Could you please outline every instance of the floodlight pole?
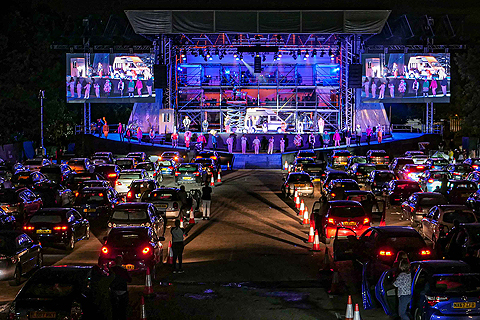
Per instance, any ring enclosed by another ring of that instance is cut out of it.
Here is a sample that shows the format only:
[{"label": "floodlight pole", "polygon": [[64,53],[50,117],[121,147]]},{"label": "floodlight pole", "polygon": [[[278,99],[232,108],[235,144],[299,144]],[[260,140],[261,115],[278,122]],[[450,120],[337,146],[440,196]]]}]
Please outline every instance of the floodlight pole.
[{"label": "floodlight pole", "polygon": [[40,90],[38,96],[39,100],[40,98],[41,106],[41,142],[42,156],[46,154],[44,146],[44,126],[43,107],[43,101],[45,98],[45,92],[44,90]]}]

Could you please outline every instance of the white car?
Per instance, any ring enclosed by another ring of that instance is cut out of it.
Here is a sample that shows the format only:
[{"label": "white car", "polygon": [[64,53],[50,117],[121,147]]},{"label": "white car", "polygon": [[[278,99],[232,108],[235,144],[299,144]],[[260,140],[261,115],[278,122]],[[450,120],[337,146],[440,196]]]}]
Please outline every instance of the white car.
[{"label": "white car", "polygon": [[154,174],[157,170],[157,166],[155,163],[151,162],[139,162],[136,167],[136,169],[144,169],[146,172],[149,178],[154,178]]},{"label": "white car", "polygon": [[122,170],[119,174],[117,180],[115,184],[115,190],[122,196],[127,194],[130,188],[131,183],[135,180],[141,179],[145,179],[147,178],[147,174],[145,170],[141,169],[129,169],[127,170]]}]

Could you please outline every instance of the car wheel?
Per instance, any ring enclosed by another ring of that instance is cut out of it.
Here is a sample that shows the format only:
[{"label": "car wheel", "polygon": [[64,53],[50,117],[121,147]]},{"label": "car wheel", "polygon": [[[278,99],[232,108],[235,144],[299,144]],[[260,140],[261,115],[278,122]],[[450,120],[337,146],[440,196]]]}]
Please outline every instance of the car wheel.
[{"label": "car wheel", "polygon": [[416,308],[414,314],[414,320],[422,320],[422,318],[423,318],[421,313],[420,310],[421,309]]},{"label": "car wheel", "polygon": [[86,240],[90,239],[90,228],[88,225],[86,230],[85,237]]},{"label": "car wheel", "polygon": [[73,251],[75,247],[75,238],[73,232],[72,233],[70,237],[69,241],[66,245],[66,250],[71,251]]},{"label": "car wheel", "polygon": [[14,275],[13,279],[12,284],[13,285],[17,286],[21,284],[21,277],[22,275],[21,268],[18,264],[15,269]]},{"label": "car wheel", "polygon": [[39,252],[38,256],[37,257],[37,261],[36,268],[41,268],[43,265],[43,253]]}]

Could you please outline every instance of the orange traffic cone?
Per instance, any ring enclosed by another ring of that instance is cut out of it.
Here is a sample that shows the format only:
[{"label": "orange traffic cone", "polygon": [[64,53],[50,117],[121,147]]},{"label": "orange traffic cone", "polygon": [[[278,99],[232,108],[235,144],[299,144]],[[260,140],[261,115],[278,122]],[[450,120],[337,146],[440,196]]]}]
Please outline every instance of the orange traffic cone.
[{"label": "orange traffic cone", "polygon": [[231,163],[227,162],[227,170],[230,170],[230,164]]},{"label": "orange traffic cone", "polygon": [[297,199],[299,200],[298,192],[296,188],[294,190],[294,195],[293,199],[295,203],[297,203]]},{"label": "orange traffic cone", "polygon": [[361,320],[359,308],[359,305],[357,304],[355,304],[355,308],[353,320]]},{"label": "orange traffic cone", "polygon": [[301,202],[300,201],[300,196],[299,198],[297,194],[297,197],[295,201],[295,205],[296,209],[300,209]]},{"label": "orange traffic cone", "polygon": [[[348,297],[346,312],[345,319],[346,320],[353,320],[354,315],[353,312],[352,298],[350,294]],[[357,305],[358,307],[358,304]]]},{"label": "orange traffic cone", "polygon": [[[330,290],[327,292],[330,294],[339,294],[339,276],[338,271],[334,265],[332,278],[332,282]],[[352,309],[351,302],[351,296],[349,296],[350,306],[351,317],[350,318],[346,317],[345,319],[347,320],[348,319],[352,320],[353,313],[351,307]],[[348,314],[348,306],[347,304],[347,316]]]},{"label": "orange traffic cone", "polygon": [[308,209],[306,205],[305,204],[305,208],[303,216],[303,220],[302,224],[305,225],[310,224]]},{"label": "orange traffic cone", "polygon": [[194,213],[194,209],[192,206],[190,212],[189,224],[195,224]]},{"label": "orange traffic cone", "polygon": [[146,275],[146,279],[144,291],[144,295],[148,296],[153,295],[153,289],[151,277],[150,270],[150,268],[147,268]]},{"label": "orange traffic cone", "polygon": [[219,170],[217,177],[217,182],[219,183],[223,182],[221,180],[221,175]]},{"label": "orange traffic cone", "polygon": [[145,307],[145,301],[143,296],[141,296],[140,311],[140,320],[147,320],[146,312]]},{"label": "orange traffic cone", "polygon": [[285,161],[284,168],[284,170],[288,170],[289,166],[288,167],[288,163],[289,162]]},{"label": "orange traffic cone", "polygon": [[303,217],[305,208],[304,200],[302,199],[301,199],[299,211],[298,215],[302,217]]},{"label": "orange traffic cone", "polygon": [[210,186],[213,187],[214,185],[214,178],[212,173],[211,177]]},{"label": "orange traffic cone", "polygon": [[168,250],[168,255],[167,264],[173,264],[173,256],[172,243],[173,242],[169,241]]},{"label": "orange traffic cone", "polygon": [[312,243],[314,242],[315,224],[312,219],[311,221],[309,231],[308,243]]},{"label": "orange traffic cone", "polygon": [[320,251],[320,243],[318,234],[318,230],[315,230],[315,234],[313,244],[313,246],[312,250],[315,251]]}]

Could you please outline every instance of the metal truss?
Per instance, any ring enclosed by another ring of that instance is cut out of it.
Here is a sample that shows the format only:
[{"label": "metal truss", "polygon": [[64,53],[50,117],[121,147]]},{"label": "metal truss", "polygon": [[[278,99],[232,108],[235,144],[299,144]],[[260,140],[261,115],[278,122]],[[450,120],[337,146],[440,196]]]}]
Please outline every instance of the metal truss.
[{"label": "metal truss", "polygon": [[353,128],[355,124],[354,120],[355,114],[355,89],[349,88],[348,83],[348,66],[354,62],[354,48],[356,40],[354,35],[347,35],[342,39],[341,52],[341,63],[340,96],[341,108],[340,121],[339,126],[342,130],[349,127]]},{"label": "metal truss", "polygon": [[368,45],[364,47],[365,53],[383,53],[387,52],[395,53],[418,52],[445,52],[449,50],[462,50],[466,49],[466,45]]},{"label": "metal truss", "polygon": [[86,134],[90,134],[91,132],[91,104],[89,103],[84,103],[84,117],[83,126],[84,124],[83,132]]},{"label": "metal truss", "polygon": [[434,118],[434,103],[432,102],[427,102],[426,105],[426,121],[425,128],[426,133],[434,133],[434,124],[433,126]]}]

